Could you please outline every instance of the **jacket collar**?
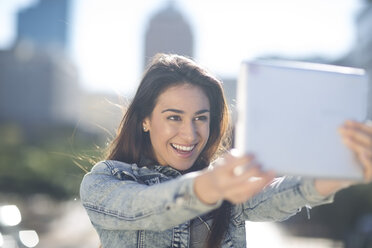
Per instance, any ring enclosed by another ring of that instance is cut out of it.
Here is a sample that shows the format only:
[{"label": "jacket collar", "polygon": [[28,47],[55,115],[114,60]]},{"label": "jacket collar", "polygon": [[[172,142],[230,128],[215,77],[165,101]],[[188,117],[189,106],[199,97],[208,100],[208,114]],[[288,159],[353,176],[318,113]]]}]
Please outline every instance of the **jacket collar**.
[{"label": "jacket collar", "polygon": [[174,178],[182,175],[183,174],[179,171],[175,169],[170,166],[165,166],[159,165],[153,160],[145,157],[141,157],[138,167],[146,167],[150,169],[160,173],[168,177],[170,177]]}]

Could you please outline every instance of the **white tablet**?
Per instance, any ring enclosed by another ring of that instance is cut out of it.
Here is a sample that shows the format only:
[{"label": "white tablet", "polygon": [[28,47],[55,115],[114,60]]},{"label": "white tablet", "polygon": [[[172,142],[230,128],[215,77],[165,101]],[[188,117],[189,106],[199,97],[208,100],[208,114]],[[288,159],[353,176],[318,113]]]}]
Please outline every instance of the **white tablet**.
[{"label": "white tablet", "polygon": [[362,69],[320,64],[300,62],[258,60],[242,62],[237,89],[237,121],[235,135],[235,146],[238,150],[254,154],[265,169],[272,169],[280,175],[298,175],[312,177],[329,178],[362,179],[362,170],[349,149],[344,145],[338,132],[338,128],[348,119],[360,121],[365,121],[367,110],[368,80],[366,74]]}]

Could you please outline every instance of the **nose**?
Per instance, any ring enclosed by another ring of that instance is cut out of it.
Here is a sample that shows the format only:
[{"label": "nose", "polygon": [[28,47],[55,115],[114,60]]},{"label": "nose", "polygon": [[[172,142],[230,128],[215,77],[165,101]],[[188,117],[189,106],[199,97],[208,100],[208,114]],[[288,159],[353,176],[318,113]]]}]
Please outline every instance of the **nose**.
[{"label": "nose", "polygon": [[189,144],[193,143],[196,140],[197,136],[197,129],[194,122],[192,121],[187,121],[189,122],[184,122],[180,130],[180,135],[184,140],[186,142]]}]

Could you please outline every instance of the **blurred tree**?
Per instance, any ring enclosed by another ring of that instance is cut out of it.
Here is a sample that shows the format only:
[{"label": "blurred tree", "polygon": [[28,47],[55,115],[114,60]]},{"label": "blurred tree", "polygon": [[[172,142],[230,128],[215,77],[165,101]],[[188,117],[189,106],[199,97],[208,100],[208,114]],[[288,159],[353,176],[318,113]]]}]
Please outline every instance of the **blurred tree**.
[{"label": "blurred tree", "polygon": [[25,195],[41,193],[47,194],[56,199],[64,199],[78,196],[80,182],[84,174],[84,170],[89,170],[91,165],[89,160],[99,158],[99,150],[94,147],[99,143],[103,143],[101,138],[96,135],[81,131],[75,132],[73,127],[45,127],[37,126],[24,128],[14,124],[8,124],[6,125],[0,125],[0,163],[0,192],[7,193],[15,193],[21,195]]}]

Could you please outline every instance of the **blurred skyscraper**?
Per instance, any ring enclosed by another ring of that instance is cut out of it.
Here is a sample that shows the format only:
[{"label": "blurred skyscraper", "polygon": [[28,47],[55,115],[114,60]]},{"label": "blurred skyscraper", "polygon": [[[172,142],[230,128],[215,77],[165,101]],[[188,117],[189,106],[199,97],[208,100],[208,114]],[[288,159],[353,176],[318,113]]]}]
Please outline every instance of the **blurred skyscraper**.
[{"label": "blurred skyscraper", "polygon": [[361,11],[358,15],[355,22],[356,28],[355,40],[355,44],[354,48],[350,51],[348,55],[337,61],[340,64],[348,66],[360,67],[366,70],[369,76],[369,107],[368,116],[370,120],[372,117],[372,52],[371,54],[372,48],[372,1],[366,1],[366,6]]},{"label": "blurred skyscraper", "polygon": [[75,123],[79,112],[79,91],[77,70],[68,58],[66,53],[67,39],[67,32],[68,0],[41,0],[35,5],[18,13],[18,28],[17,39],[11,50],[0,51],[0,122],[16,122],[27,125],[51,124]]},{"label": "blurred skyscraper", "polygon": [[38,4],[19,12],[18,16],[17,37],[18,40],[26,40],[35,44],[35,45],[45,47],[66,48],[67,42],[67,34],[68,20],[69,0],[41,0]]},{"label": "blurred skyscraper", "polygon": [[[145,49],[144,66],[145,68],[151,57],[160,52],[169,53],[174,53],[191,57],[195,57],[194,50],[194,36],[193,31],[187,19],[183,15],[180,10],[178,10],[175,1],[170,0],[167,5],[150,19],[145,36]],[[236,78],[225,78],[227,79],[222,79],[225,92],[229,105],[234,107],[235,103],[234,100],[236,96]]]},{"label": "blurred skyscraper", "polygon": [[146,67],[149,59],[159,52],[172,53],[194,57],[194,39],[191,27],[180,11],[176,7],[174,1],[169,1],[166,7],[152,17],[147,28],[145,36],[145,50],[144,67]]},{"label": "blurred skyscraper", "polygon": [[356,20],[357,32],[356,36],[357,44],[355,47],[354,56],[356,58],[356,62],[361,66],[368,68],[372,68],[372,53],[369,51],[372,51],[372,4],[369,4],[366,8],[362,10]]},{"label": "blurred skyscraper", "polygon": [[360,13],[357,19],[357,45],[355,46],[354,55],[358,68],[359,67],[365,68],[369,76],[369,88],[370,86],[369,93],[369,118],[372,119],[372,51],[372,2],[370,1],[369,5]]},{"label": "blurred skyscraper", "polygon": [[12,50],[6,51],[0,51],[0,122],[16,122],[27,125],[31,124],[70,123],[75,120],[78,108],[76,96],[78,92],[77,87],[77,74],[76,70],[72,64],[62,56],[50,54],[40,49],[36,49],[27,43],[18,43]]}]

